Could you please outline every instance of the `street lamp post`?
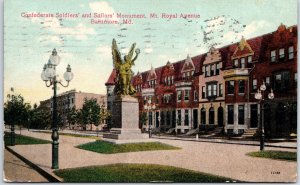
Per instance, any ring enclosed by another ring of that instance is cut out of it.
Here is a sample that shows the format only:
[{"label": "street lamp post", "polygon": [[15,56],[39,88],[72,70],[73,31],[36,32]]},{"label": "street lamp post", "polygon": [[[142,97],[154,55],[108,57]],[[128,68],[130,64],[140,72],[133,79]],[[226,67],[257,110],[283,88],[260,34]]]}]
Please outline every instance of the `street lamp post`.
[{"label": "street lamp post", "polygon": [[45,64],[41,75],[42,80],[45,81],[46,86],[48,87],[53,86],[53,93],[54,91],[53,98],[53,103],[52,124],[52,136],[51,134],[52,142],[52,169],[57,169],[59,168],[58,159],[58,147],[59,143],[58,140],[59,138],[57,124],[57,84],[59,84],[63,86],[64,87],[68,87],[69,83],[73,78],[73,72],[72,74],[70,65],[67,66],[66,71],[64,74],[64,78],[67,82],[67,85],[63,85],[61,81],[62,80],[57,79],[56,71],[55,67],[60,63],[60,58],[58,54],[57,56],[57,52],[56,49],[53,49],[52,54],[51,54],[47,64]]},{"label": "street lamp post", "polygon": [[[264,131],[264,100],[264,93],[266,89],[266,86],[264,80],[263,83],[255,94],[255,99],[259,100],[259,102],[261,109],[260,132],[260,150],[263,151],[264,149],[265,136]],[[274,99],[274,94],[272,88],[271,91],[268,95],[268,97],[270,100]]]},{"label": "street lamp post", "polygon": [[[144,109],[146,109],[148,114],[148,118],[149,118],[149,114],[150,110],[154,110],[156,108],[155,104],[153,104],[151,103],[151,99],[148,100],[146,105],[144,105]],[[149,138],[151,138],[151,129],[150,120],[148,120],[148,124],[149,134]]]}]

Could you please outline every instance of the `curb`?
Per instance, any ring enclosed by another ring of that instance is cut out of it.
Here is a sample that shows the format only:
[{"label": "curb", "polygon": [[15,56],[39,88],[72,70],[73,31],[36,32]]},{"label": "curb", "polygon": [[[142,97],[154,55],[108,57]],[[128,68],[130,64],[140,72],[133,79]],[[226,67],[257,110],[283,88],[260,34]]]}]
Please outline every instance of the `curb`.
[{"label": "curb", "polygon": [[48,172],[44,170],[37,165],[33,163],[24,157],[19,154],[9,147],[7,146],[5,146],[5,150],[6,149],[11,153],[17,157],[31,167],[35,170],[41,175],[46,178],[49,182],[61,182],[63,181],[59,179]]},{"label": "curb", "polygon": [[[167,138],[155,137],[151,137],[157,139],[174,140],[186,141],[197,142],[215,143],[221,144],[225,144],[240,145],[259,146],[260,146],[260,144],[256,144],[244,143],[233,143],[227,142],[213,141],[197,140],[189,140],[177,138]],[[264,146],[267,147],[282,148],[293,149],[297,149],[297,147],[283,146],[278,146],[265,144]]]}]

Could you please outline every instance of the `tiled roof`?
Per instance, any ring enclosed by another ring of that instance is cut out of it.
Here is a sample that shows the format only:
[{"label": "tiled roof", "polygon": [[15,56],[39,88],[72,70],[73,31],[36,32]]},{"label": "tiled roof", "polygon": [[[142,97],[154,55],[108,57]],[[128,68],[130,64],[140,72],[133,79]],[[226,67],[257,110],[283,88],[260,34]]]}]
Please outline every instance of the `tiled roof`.
[{"label": "tiled roof", "polygon": [[106,87],[108,85],[114,85],[115,83],[116,75],[116,71],[117,70],[113,69],[106,83],[105,82]]}]

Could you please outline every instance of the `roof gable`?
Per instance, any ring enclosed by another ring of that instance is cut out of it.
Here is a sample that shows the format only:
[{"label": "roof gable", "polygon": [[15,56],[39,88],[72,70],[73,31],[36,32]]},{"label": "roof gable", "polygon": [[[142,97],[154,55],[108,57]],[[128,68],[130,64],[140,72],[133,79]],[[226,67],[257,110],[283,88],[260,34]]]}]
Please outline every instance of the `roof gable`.
[{"label": "roof gable", "polygon": [[232,56],[232,59],[238,58],[250,55],[253,55],[254,53],[254,52],[248,43],[243,36],[242,38],[235,50]]},{"label": "roof gable", "polygon": [[182,68],[181,73],[189,71],[194,71],[195,69],[195,67],[192,60],[188,54],[187,57],[184,63]]}]

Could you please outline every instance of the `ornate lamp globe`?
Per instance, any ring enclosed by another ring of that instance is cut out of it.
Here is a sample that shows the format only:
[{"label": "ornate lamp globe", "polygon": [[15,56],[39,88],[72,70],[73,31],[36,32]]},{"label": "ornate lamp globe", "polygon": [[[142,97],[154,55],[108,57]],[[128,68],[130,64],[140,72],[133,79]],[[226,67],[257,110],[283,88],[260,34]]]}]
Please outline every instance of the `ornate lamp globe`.
[{"label": "ornate lamp globe", "polygon": [[274,96],[273,89],[270,90],[272,91],[268,94],[268,98],[272,100],[273,98],[274,100]]},{"label": "ornate lamp globe", "polygon": [[57,55],[57,53],[56,49],[53,49],[52,53],[49,58],[49,62],[50,61],[52,65],[57,66],[60,62],[60,57],[61,56]]},{"label": "ornate lamp globe", "polygon": [[260,87],[261,92],[262,91],[265,91],[266,90],[266,86],[264,80],[263,83]]},{"label": "ornate lamp globe", "polygon": [[66,69],[66,72],[64,74],[64,79],[68,82],[72,80],[74,76],[72,72],[71,73],[71,68],[69,64],[68,65]]},{"label": "ornate lamp globe", "polygon": [[48,60],[47,67],[45,71],[45,75],[48,79],[53,78],[56,74],[56,72],[53,65],[52,65],[50,60]]},{"label": "ornate lamp globe", "polygon": [[46,70],[47,69],[47,65],[45,64],[43,68],[43,70],[41,74],[41,77],[43,81],[48,81],[49,80],[47,76],[46,75],[45,69]]},{"label": "ornate lamp globe", "polygon": [[258,90],[256,94],[255,92],[255,99],[260,100],[262,99],[262,95],[260,90]]}]

